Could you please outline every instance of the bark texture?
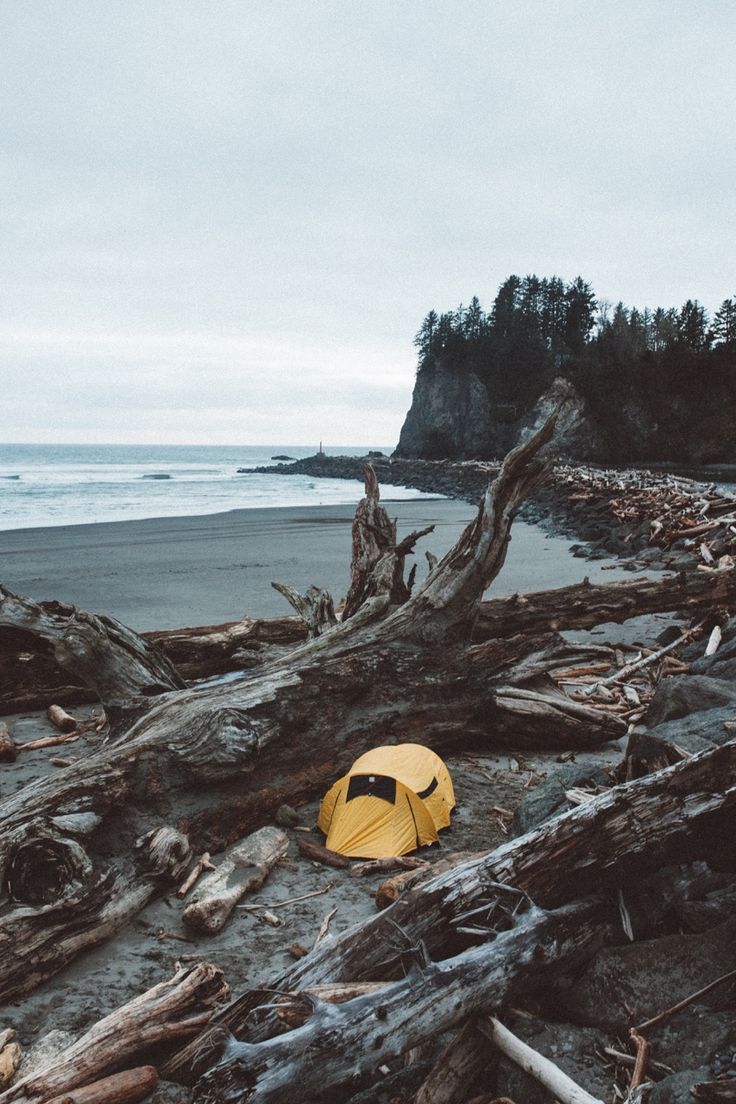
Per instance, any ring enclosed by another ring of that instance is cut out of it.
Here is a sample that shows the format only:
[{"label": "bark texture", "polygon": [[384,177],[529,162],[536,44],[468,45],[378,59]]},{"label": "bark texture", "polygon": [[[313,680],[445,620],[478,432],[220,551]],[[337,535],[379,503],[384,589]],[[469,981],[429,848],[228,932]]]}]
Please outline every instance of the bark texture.
[{"label": "bark texture", "polygon": [[158,649],[114,618],[88,613],[58,602],[37,603],[15,594],[0,584],[0,627],[12,628],[51,643],[57,664],[82,680],[106,706],[122,705],[139,696],[149,696],[185,687],[183,679]]}]

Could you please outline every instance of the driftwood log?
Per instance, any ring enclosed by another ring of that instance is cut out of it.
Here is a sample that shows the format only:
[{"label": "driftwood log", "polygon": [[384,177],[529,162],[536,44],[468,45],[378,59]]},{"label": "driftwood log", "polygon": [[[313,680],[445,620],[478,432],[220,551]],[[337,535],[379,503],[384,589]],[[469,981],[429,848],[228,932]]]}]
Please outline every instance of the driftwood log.
[{"label": "driftwood log", "polygon": [[13,593],[0,584],[0,626],[21,631],[31,637],[40,639],[52,646],[54,659],[62,668],[83,681],[98,697],[109,705],[126,704],[140,695],[149,697],[167,690],[182,689],[185,683],[174,667],[157,648],[115,619],[107,616],[88,613],[58,602],[36,603]]},{"label": "driftwood log", "polygon": [[[672,575],[603,584],[582,583],[557,589],[483,601],[471,634],[474,643],[521,634],[536,634],[586,628],[605,622],[620,623],[635,616],[673,610],[692,613],[736,605],[736,571],[706,573],[695,570]],[[309,634],[309,612],[305,621],[302,616],[265,619],[248,618],[220,625],[144,632],[141,638],[160,649],[183,678],[192,681],[261,666],[279,651],[303,643]],[[45,707],[51,702],[78,703],[98,700],[95,694],[77,681],[73,686],[51,657],[38,648],[38,639],[0,623],[0,659],[7,674],[0,692],[0,714]],[[277,589],[302,603],[305,599],[280,583]],[[321,624],[319,612],[316,623]]]},{"label": "driftwood log", "polygon": [[246,894],[260,887],[278,861],[285,856],[288,846],[288,837],[284,831],[275,827],[267,826],[252,834],[229,850],[218,863],[217,868],[203,880],[196,889],[182,915],[183,922],[190,928],[205,934],[212,934],[222,929],[238,903]]},{"label": "driftwood log", "polygon": [[143,1066],[117,1073],[50,1099],[45,1104],[137,1104],[151,1094],[158,1084],[158,1074],[154,1066]]},{"label": "driftwood log", "polygon": [[294,1087],[298,1085],[301,1099],[317,1100],[400,1055],[480,1011],[501,1005],[513,986],[532,976],[537,983],[552,971],[590,954],[601,940],[606,921],[605,909],[596,901],[580,901],[549,913],[534,907],[519,917],[513,927],[492,940],[443,962],[421,965],[403,980],[340,1005],[316,1003],[314,1013],[303,1026],[258,1044],[230,1042],[226,1058],[198,1082],[197,1099],[220,1104],[254,1102],[261,1104],[286,1104],[294,1100]]},{"label": "driftwood log", "polygon": [[229,992],[221,971],[208,963],[199,963],[191,967],[179,970],[171,979],[157,985],[101,1020],[50,1064],[29,1074],[0,1095],[1,1104],[36,1104],[70,1092],[120,1070],[130,1068],[134,1063],[194,1034],[207,1022],[216,1006],[226,1000]]}]

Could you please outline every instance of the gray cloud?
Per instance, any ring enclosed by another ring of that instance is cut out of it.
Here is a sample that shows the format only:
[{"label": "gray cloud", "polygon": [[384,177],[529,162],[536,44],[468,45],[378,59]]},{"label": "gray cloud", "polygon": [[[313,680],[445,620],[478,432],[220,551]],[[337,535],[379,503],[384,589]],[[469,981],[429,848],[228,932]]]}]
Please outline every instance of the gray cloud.
[{"label": "gray cloud", "polygon": [[[602,297],[669,306],[695,295],[712,308],[735,290],[727,241],[734,236],[731,63],[736,8],[716,1],[598,5],[576,0],[531,0],[515,5],[467,0],[229,2],[128,0],[99,6],[90,0],[12,0],[0,8],[2,72],[0,361],[4,395],[0,435],[5,440],[53,439],[227,441],[396,440],[413,380],[412,334],[429,306],[447,307],[478,293],[487,304],[508,272],[584,273]],[[120,410],[140,413],[121,424]]]}]

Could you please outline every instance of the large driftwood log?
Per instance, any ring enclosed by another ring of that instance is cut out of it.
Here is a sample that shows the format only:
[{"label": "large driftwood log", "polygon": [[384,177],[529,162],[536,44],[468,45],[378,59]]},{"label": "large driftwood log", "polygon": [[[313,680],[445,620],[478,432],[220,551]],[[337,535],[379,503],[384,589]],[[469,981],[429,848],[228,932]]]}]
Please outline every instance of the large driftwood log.
[{"label": "large driftwood log", "polygon": [[536,983],[546,974],[590,953],[601,942],[606,913],[596,901],[581,901],[550,913],[534,908],[518,917],[514,927],[489,942],[444,961],[413,970],[406,979],[341,1005],[320,1005],[304,1026],[258,1044],[230,1043],[226,1057],[198,1084],[198,1099],[208,1103],[288,1104],[297,1084],[301,1098],[318,1100],[365,1073],[465,1020],[469,1015],[501,1005],[513,985],[532,975]]},{"label": "large driftwood log", "polygon": [[[736,571],[708,573],[696,571],[670,576],[594,585],[587,582],[543,592],[516,595],[483,601],[472,633],[475,642],[496,638],[591,627],[606,621],[620,623],[633,616],[672,610],[691,611],[736,606]],[[261,666],[276,650],[305,642],[309,629],[300,616],[257,620],[249,618],[216,626],[205,626],[141,633],[143,639],[159,647],[182,676],[190,681]],[[68,686],[69,679],[37,648],[32,639],[0,626],[0,658],[8,673],[0,692],[0,713],[46,707],[52,700],[65,703],[95,700],[95,694],[81,686]]]},{"label": "large driftwood log", "polygon": [[[614,787],[566,813],[474,860],[455,867],[404,892],[395,904],[316,949],[270,983],[273,990],[291,991],[329,982],[383,980],[401,974],[404,948],[422,943],[433,958],[444,958],[470,941],[457,931],[470,921],[480,928],[504,894],[524,892],[541,908],[557,907],[589,893],[623,887],[668,863],[717,855],[736,827],[736,741],[630,783]],[[167,1077],[189,1081],[209,1066],[221,1050],[222,1040],[213,1029],[173,1058],[166,1068]],[[268,1025],[254,1026],[250,1015],[261,1002],[259,991],[246,991],[212,1021],[240,1038],[261,1039],[269,1033]]]},{"label": "large driftwood log", "polygon": [[[140,633],[143,640],[159,649],[185,680],[197,680],[235,671],[249,670],[262,664],[281,649],[303,642],[307,636],[307,627],[300,617],[287,616],[267,619],[246,618],[224,624],[151,631]],[[97,700],[94,690],[90,690],[74,670],[64,671],[54,660],[51,645],[30,633],[0,625],[0,666],[4,674],[0,692],[0,714],[47,707],[52,702],[63,704],[91,702]]]},{"label": "large driftwood log", "polygon": [[202,881],[194,892],[182,918],[188,927],[206,934],[212,934],[222,929],[238,903],[246,894],[260,887],[278,861],[285,856],[288,846],[288,837],[282,829],[269,826],[257,831],[228,851],[218,863],[217,868]]},{"label": "large driftwood log", "polygon": [[[114,805],[122,793],[120,772],[111,770],[96,774],[96,813],[85,811],[85,800],[62,816],[61,809],[44,824],[42,818],[25,821],[19,816],[10,830],[4,825],[4,881],[9,897],[8,907],[0,917],[0,1002],[9,1001],[33,989],[88,947],[98,944],[115,933],[157,893],[178,879],[189,852],[188,840],[175,830],[160,827],[133,844],[134,859],[129,872],[115,871],[106,860],[95,859],[89,852],[88,837],[100,826],[100,814]],[[68,800],[74,791],[70,788],[65,794]],[[80,791],[86,797],[83,780]]]},{"label": "large driftwood log", "polygon": [[15,594],[0,584],[0,626],[22,631],[51,643],[55,660],[60,666],[85,682],[106,705],[123,705],[140,696],[155,695],[167,690],[182,689],[185,684],[173,666],[156,647],[113,618],[84,612],[58,602],[37,603]]},{"label": "large driftwood log", "polygon": [[113,1012],[95,1025],[50,1065],[34,1071],[0,1095],[0,1104],[37,1104],[91,1083],[107,1075],[126,1068],[158,1051],[195,1034],[208,1021],[214,1008],[228,997],[229,991],[221,971],[207,962],[179,970],[171,979],[157,985]]},{"label": "large driftwood log", "polygon": [[734,606],[736,602],[736,570],[711,573],[693,571],[676,575],[600,584],[582,583],[551,590],[488,600],[482,603],[474,631],[474,639],[480,640],[526,633],[590,628],[605,622],[621,623],[634,616],[669,611],[692,611]]}]

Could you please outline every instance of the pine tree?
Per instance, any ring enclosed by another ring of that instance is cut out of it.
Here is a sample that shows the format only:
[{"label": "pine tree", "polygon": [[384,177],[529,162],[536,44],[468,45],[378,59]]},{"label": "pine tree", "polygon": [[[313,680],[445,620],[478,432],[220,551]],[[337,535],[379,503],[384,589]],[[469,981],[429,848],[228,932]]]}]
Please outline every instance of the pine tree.
[{"label": "pine tree", "polygon": [[706,311],[697,300],[688,299],[681,309],[677,319],[677,335],[680,341],[696,351],[700,351],[706,348],[709,342]]},{"label": "pine tree", "polygon": [[730,298],[724,300],[719,309],[714,316],[712,331],[713,338],[719,344],[728,344],[736,342],[736,300]]},{"label": "pine tree", "polygon": [[421,367],[435,354],[435,341],[439,319],[437,314],[434,310],[430,310],[421,325],[419,330],[415,336],[413,342],[419,353],[419,367]]},{"label": "pine tree", "polygon": [[566,345],[571,352],[578,353],[582,351],[594,326],[597,303],[591,287],[579,275],[569,286],[565,293],[565,305],[564,336]]}]

